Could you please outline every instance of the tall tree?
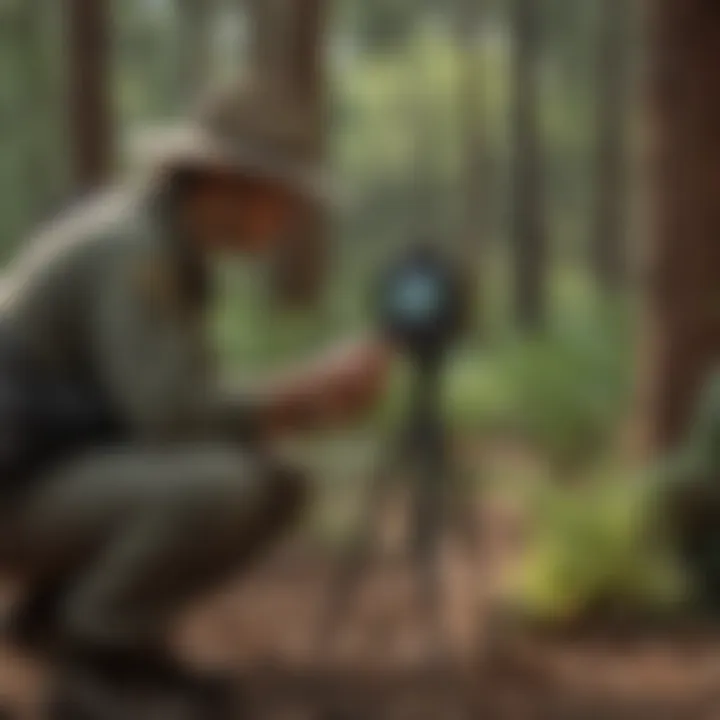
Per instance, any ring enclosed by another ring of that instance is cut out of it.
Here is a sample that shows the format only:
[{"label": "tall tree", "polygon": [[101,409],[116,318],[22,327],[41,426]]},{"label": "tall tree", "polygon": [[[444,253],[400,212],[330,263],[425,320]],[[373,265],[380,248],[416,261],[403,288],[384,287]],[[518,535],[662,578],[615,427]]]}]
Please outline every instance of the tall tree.
[{"label": "tall tree", "polygon": [[[327,87],[325,55],[325,33],[328,20],[329,5],[327,0],[291,0],[292,16],[288,41],[291,82],[301,95],[307,107],[311,108],[315,124],[314,151],[318,165],[322,164],[326,156],[329,127],[327,120]],[[290,253],[291,261],[285,264],[295,269],[286,274],[288,294],[301,302],[309,302],[318,296],[328,261],[328,218],[324,208],[315,207],[309,208],[303,226],[298,229],[301,241],[290,245],[297,250]]]},{"label": "tall tree", "polygon": [[657,178],[652,269],[651,307],[654,326],[649,416],[655,445],[660,448],[669,447],[683,435],[693,406],[704,383],[720,359],[720,147],[720,77],[717,71],[720,61],[720,16],[717,5],[706,0],[656,0],[653,41],[655,143],[657,156],[653,165]]},{"label": "tall tree", "polygon": [[68,104],[70,119],[69,125],[74,187],[77,194],[84,194],[106,181],[111,171],[113,160],[113,131],[109,53],[110,45],[110,8],[107,0],[67,0],[67,45],[69,64],[68,77],[69,81]]},{"label": "tall tree", "polygon": [[604,291],[612,293],[622,288],[627,268],[626,225],[627,169],[627,90],[629,55],[628,36],[629,9],[627,0],[603,0],[600,4],[600,21],[598,31],[597,71],[598,101],[596,155],[596,202],[592,244],[592,264],[598,285]]},{"label": "tall tree", "polygon": [[481,282],[482,257],[488,226],[486,218],[486,180],[485,145],[483,131],[481,88],[482,69],[478,49],[479,36],[481,29],[484,0],[456,0],[455,29],[459,63],[458,112],[460,123],[459,134],[463,148],[464,163],[461,175],[461,191],[464,201],[461,225],[461,252],[471,266],[474,280],[478,286]]},{"label": "tall tree", "polygon": [[[325,32],[329,6],[327,0],[247,0],[251,21],[251,68],[266,82],[279,82],[297,94],[316,119],[314,151],[320,164],[325,156],[327,128],[326,121]],[[319,208],[308,208],[303,223],[296,231],[301,236],[288,243],[276,266],[277,282],[288,299],[301,303],[306,303],[316,298],[321,284],[320,280],[327,261],[327,229],[326,214]]]},{"label": "tall tree", "polygon": [[212,23],[216,6],[214,0],[175,0],[177,27],[177,49],[176,58],[178,105],[181,110],[186,111],[197,99],[209,79],[212,54]]},{"label": "tall tree", "polygon": [[541,146],[539,112],[540,13],[540,3],[533,0],[512,0],[514,54],[513,101],[513,181],[514,203],[513,211],[515,310],[518,324],[525,330],[536,330],[542,326],[546,315],[547,292],[546,284],[547,242],[543,208],[541,168]]},{"label": "tall tree", "polygon": [[281,78],[288,68],[287,51],[288,7],[287,0],[246,0],[250,28],[249,47],[249,64],[253,73],[271,81]]},{"label": "tall tree", "polygon": [[52,71],[62,50],[58,46],[57,23],[61,9],[47,0],[24,0],[17,5],[17,22],[14,28],[17,61],[12,69],[16,80],[18,96],[13,106],[19,122],[13,134],[16,148],[22,155],[22,172],[27,224],[34,224],[46,218],[61,202],[66,184],[64,174],[67,164],[64,147],[61,88]]}]

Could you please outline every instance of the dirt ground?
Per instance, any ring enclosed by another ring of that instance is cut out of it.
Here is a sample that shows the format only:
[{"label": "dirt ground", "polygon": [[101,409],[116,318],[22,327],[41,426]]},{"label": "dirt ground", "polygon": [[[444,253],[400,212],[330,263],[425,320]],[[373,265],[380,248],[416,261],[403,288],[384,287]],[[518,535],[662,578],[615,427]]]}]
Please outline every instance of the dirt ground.
[{"label": "dirt ground", "polygon": [[[392,563],[372,569],[357,607],[331,642],[318,643],[317,628],[326,606],[327,564],[310,558],[265,567],[251,579],[226,592],[193,616],[183,636],[183,644],[198,660],[232,665],[237,671],[247,706],[246,717],[259,720],[436,720],[505,719],[592,720],[596,719],[713,720],[720,718],[720,632],[706,632],[557,640],[505,636],[494,621],[481,592],[478,612],[459,600],[474,590],[461,582],[461,572],[449,573],[446,582],[456,590],[455,600],[446,595],[446,621],[451,641],[443,656],[436,653],[423,615],[418,609],[407,572]],[[0,658],[0,694],[17,707],[29,707],[38,695],[42,675],[7,650]],[[34,717],[29,709],[17,718]]]},{"label": "dirt ground", "polygon": [[[453,635],[449,659],[432,661],[432,649],[418,639],[427,636],[422,616],[410,601],[408,589],[378,570],[366,595],[366,601],[336,640],[332,651],[323,655],[308,637],[307,629],[316,626],[320,597],[269,577],[259,582],[238,604],[233,632],[248,653],[237,661],[253,697],[253,718],[297,718],[439,720],[526,718],[556,720],[622,719],[717,720],[720,716],[720,633],[705,632],[592,638],[556,640],[507,636],[494,622],[488,604],[473,621],[467,615],[448,630]],[[465,609],[456,597],[454,612],[460,616]],[[217,632],[227,632],[227,624]]]},{"label": "dirt ground", "polygon": [[[445,641],[441,646],[433,638],[410,568],[402,555],[387,554],[370,564],[355,605],[332,638],[321,639],[318,630],[327,614],[329,580],[336,565],[327,552],[296,541],[188,618],[180,638],[181,649],[196,661],[227,666],[235,669],[249,720],[693,720],[720,720],[720,629],[605,634],[561,639],[522,635],[508,629],[493,610],[493,590],[514,552],[516,522],[497,508],[482,520],[483,536],[473,550],[461,543],[447,544],[442,562],[442,619]],[[43,672],[7,649],[0,649],[0,703],[17,709],[11,720],[34,720],[33,704],[42,694]]]}]

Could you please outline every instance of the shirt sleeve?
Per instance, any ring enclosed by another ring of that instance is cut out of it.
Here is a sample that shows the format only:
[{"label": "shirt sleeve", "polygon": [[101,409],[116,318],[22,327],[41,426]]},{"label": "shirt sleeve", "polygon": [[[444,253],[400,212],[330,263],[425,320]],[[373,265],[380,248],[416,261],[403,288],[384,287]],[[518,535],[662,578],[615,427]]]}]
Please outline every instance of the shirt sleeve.
[{"label": "shirt sleeve", "polygon": [[183,296],[181,284],[164,258],[141,253],[125,259],[113,267],[103,289],[95,320],[96,349],[100,380],[111,402],[132,432],[145,439],[220,438],[246,440],[254,435],[257,404],[248,393],[219,387],[209,360],[204,314],[201,309],[191,307]]},{"label": "shirt sleeve", "polygon": [[183,307],[179,286],[172,274],[172,269],[162,256],[133,249],[117,260],[109,270],[99,291],[100,299],[96,310],[94,331],[97,369],[100,382],[110,401],[126,424],[141,437],[171,436],[204,423],[201,411],[207,391],[206,372],[202,360],[202,349],[195,325]]}]

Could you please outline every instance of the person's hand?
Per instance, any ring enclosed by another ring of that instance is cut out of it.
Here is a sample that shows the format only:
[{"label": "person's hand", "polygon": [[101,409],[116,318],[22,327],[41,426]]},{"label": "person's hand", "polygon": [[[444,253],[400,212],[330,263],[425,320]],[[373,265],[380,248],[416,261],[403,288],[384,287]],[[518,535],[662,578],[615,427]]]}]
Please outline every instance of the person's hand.
[{"label": "person's hand", "polygon": [[386,387],[393,350],[388,344],[377,338],[370,338],[335,348],[306,367],[271,385],[268,394],[272,420],[271,424],[276,431],[300,430],[323,426],[340,425],[360,418],[377,404]]},{"label": "person's hand", "polygon": [[359,342],[339,348],[320,361],[314,371],[314,376],[308,377],[309,385],[314,387],[319,399],[319,404],[329,419],[339,421],[354,419],[376,406],[385,391],[392,352],[388,345],[378,340],[373,339]]}]

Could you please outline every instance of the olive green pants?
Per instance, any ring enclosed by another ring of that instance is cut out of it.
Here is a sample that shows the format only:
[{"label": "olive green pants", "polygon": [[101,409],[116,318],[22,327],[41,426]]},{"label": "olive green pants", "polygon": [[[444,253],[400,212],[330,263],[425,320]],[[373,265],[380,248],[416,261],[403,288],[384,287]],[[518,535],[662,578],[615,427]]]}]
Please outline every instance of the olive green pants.
[{"label": "olive green pants", "polygon": [[304,484],[297,472],[253,457],[231,446],[212,445],[184,446],[156,449],[130,448],[88,454],[49,473],[5,518],[0,531],[0,562],[23,573],[31,590],[27,602],[32,603],[32,588],[52,588],[53,631],[69,643],[87,643],[140,648],[164,641],[179,611],[243,567],[292,523],[304,503]]}]

